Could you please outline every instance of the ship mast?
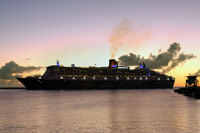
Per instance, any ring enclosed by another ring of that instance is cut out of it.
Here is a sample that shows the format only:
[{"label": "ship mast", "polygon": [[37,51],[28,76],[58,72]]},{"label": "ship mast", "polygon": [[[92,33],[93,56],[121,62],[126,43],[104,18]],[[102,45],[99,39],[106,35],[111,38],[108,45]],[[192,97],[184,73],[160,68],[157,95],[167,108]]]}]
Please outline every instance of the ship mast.
[{"label": "ship mast", "polygon": [[59,60],[57,58],[57,66],[60,66]]}]

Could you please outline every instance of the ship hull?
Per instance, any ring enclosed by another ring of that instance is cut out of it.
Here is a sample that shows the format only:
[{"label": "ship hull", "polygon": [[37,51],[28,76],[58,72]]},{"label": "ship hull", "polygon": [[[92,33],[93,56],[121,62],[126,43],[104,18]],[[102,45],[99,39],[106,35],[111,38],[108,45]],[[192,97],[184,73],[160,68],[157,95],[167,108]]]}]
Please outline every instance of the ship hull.
[{"label": "ship hull", "polygon": [[26,78],[17,78],[26,88],[28,90],[62,90],[60,89],[67,90],[78,90],[87,89],[91,90],[94,89],[162,89],[173,88],[174,82],[174,80],[70,80],[50,79],[46,79]]}]

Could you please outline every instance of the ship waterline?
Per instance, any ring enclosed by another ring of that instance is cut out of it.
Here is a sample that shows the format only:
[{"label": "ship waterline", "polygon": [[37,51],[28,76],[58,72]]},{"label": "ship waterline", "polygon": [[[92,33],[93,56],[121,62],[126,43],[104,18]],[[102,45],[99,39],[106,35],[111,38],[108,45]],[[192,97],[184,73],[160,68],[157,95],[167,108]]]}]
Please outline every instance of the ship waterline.
[{"label": "ship waterline", "polygon": [[149,69],[144,65],[139,68],[133,69],[135,70],[130,70],[129,67],[122,66],[118,66],[117,61],[111,59],[108,67],[90,67],[88,68],[76,67],[73,65],[70,67],[59,66],[59,62],[57,66],[49,66],[43,76],[39,76],[22,78],[16,78],[28,89],[83,89],[154,89],[158,88],[162,89],[169,88],[173,88],[174,83],[175,79],[173,77],[158,73],[154,71]]}]

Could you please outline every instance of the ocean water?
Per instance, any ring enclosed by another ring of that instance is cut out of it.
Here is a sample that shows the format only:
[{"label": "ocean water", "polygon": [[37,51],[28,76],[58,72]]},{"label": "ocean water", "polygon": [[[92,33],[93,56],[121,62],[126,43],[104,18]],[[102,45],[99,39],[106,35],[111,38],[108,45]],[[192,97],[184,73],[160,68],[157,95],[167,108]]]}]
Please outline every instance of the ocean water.
[{"label": "ocean water", "polygon": [[34,133],[195,133],[200,132],[200,100],[190,98],[174,93],[173,90],[168,89],[164,90],[160,89],[154,90],[113,90],[71,91],[49,91],[41,90],[37,91],[15,90],[0,90],[0,133],[25,133],[29,132]]}]

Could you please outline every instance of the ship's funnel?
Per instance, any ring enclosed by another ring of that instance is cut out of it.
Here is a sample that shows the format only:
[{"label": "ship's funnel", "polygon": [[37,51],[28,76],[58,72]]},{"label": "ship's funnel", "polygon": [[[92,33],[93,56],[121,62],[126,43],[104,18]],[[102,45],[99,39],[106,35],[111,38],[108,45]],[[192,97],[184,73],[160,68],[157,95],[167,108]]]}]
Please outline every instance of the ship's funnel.
[{"label": "ship's funnel", "polygon": [[114,59],[110,59],[109,62],[109,68],[118,68],[118,62]]}]

